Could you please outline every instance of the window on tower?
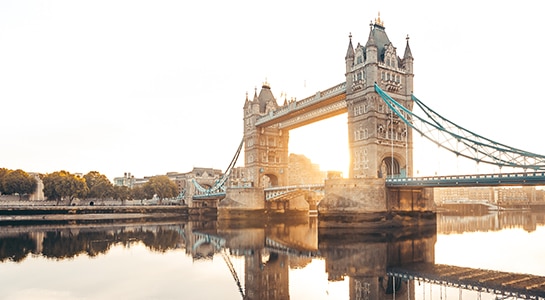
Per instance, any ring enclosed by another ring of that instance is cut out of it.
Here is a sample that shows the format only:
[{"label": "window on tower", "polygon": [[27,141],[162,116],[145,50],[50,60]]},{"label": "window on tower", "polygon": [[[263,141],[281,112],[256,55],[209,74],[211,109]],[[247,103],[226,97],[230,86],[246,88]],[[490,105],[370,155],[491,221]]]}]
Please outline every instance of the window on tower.
[{"label": "window on tower", "polygon": [[363,63],[363,59],[362,55],[358,55],[356,62],[358,64],[359,64]]}]

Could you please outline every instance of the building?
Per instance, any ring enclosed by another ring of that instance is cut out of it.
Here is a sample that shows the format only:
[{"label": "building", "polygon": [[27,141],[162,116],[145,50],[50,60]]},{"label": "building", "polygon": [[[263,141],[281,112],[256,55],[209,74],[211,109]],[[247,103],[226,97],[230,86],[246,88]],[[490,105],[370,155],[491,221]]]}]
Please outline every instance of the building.
[{"label": "building", "polygon": [[326,172],[320,170],[320,165],[312,163],[310,159],[303,155],[290,153],[289,157],[288,170],[288,185],[323,184],[327,174]]}]

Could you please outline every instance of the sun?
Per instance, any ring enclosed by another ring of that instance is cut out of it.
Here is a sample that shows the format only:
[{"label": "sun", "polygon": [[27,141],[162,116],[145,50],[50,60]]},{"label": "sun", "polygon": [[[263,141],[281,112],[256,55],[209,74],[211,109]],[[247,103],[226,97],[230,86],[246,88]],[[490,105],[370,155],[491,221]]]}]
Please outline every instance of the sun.
[{"label": "sun", "polygon": [[321,171],[341,171],[344,177],[348,177],[349,159],[348,140],[347,117],[347,113],[343,114],[298,128],[290,131],[289,149],[289,153],[301,154],[304,155],[314,163],[319,164]]}]

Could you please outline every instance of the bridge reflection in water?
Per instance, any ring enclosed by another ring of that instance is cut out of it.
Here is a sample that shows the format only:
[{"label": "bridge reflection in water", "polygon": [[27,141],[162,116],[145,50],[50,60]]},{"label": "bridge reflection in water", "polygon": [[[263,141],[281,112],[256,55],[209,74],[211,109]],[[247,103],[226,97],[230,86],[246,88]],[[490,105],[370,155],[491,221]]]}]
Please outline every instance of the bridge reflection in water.
[{"label": "bridge reflection in water", "polygon": [[[106,253],[112,244],[120,242],[127,245],[139,240],[151,248],[163,251],[170,249],[182,249],[195,260],[205,260],[221,256],[229,270],[242,299],[290,299],[290,268],[304,268],[315,259],[324,260],[328,281],[348,280],[350,299],[435,299],[453,295],[465,296],[474,292],[473,298],[479,298],[485,294],[526,299],[545,299],[545,277],[528,274],[520,274],[439,264],[435,264],[435,253],[436,233],[448,234],[469,229],[488,231],[512,227],[535,228],[545,224],[544,214],[538,214],[518,212],[460,218],[455,216],[439,215],[437,228],[371,231],[359,229],[327,230],[319,228],[315,218],[303,219],[297,221],[262,224],[231,224],[227,226],[217,221],[206,221],[170,222],[157,224],[88,226],[76,225],[59,228],[37,226],[4,228],[0,234],[0,246],[9,244],[9,247],[0,247],[0,260],[23,261],[26,255],[35,254],[64,259],[85,253],[90,256]],[[464,228],[467,224],[459,222],[460,228],[454,228],[454,220],[470,220],[471,226]]]}]

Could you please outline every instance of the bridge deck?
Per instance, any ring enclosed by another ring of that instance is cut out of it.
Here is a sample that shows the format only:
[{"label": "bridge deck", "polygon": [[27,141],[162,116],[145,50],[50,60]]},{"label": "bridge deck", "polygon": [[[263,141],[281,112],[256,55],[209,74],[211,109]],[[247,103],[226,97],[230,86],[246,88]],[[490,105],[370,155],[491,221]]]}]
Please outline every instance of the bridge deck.
[{"label": "bridge deck", "polygon": [[437,176],[425,177],[389,178],[386,179],[386,185],[389,187],[463,187],[490,186],[528,186],[545,185],[545,172],[531,172],[529,173],[514,173],[492,174],[468,175]]},{"label": "bridge deck", "polygon": [[490,293],[501,294],[512,297],[521,297],[527,299],[545,299],[545,277],[527,274],[520,274],[453,266],[427,263],[397,267],[392,267],[388,269],[388,275],[409,279],[414,279],[441,285],[446,285]]}]

